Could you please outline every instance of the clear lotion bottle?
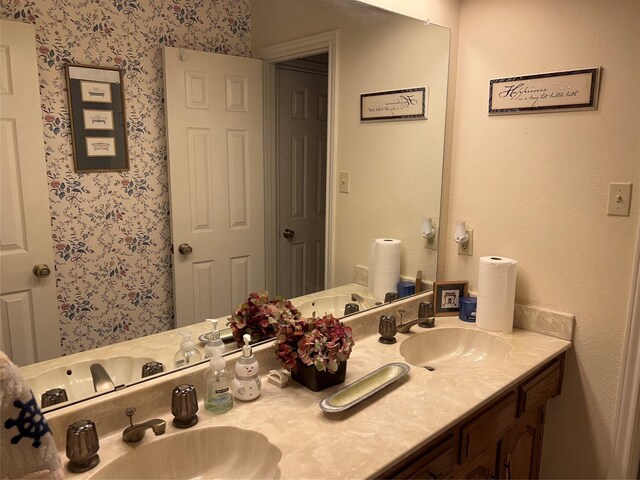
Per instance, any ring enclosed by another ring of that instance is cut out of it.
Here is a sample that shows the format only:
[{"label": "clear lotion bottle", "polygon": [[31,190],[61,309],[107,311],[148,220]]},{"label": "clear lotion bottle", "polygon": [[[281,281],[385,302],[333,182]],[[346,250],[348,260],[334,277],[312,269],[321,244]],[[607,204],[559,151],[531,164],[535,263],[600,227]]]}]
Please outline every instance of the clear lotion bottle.
[{"label": "clear lotion bottle", "polygon": [[206,410],[215,414],[222,414],[230,410],[233,406],[233,395],[231,387],[231,381],[226,369],[226,362],[219,351],[215,351],[210,361],[209,368],[205,371],[206,387],[206,394],[204,404]]}]

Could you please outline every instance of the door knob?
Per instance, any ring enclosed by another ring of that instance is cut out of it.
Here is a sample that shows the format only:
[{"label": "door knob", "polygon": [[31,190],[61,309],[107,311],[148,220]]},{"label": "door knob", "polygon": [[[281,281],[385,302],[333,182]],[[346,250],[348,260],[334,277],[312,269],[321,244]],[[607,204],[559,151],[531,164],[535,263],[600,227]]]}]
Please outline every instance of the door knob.
[{"label": "door knob", "polygon": [[50,275],[51,271],[50,267],[46,264],[38,264],[33,267],[33,274],[38,277],[42,278],[46,278]]},{"label": "door knob", "polygon": [[178,250],[180,254],[184,255],[188,255],[192,253],[193,251],[192,247],[188,244],[186,243],[182,243],[184,244],[179,245]]},{"label": "door knob", "polygon": [[294,231],[289,229],[285,229],[283,233],[283,237],[287,239],[291,239],[294,237],[295,233]]}]

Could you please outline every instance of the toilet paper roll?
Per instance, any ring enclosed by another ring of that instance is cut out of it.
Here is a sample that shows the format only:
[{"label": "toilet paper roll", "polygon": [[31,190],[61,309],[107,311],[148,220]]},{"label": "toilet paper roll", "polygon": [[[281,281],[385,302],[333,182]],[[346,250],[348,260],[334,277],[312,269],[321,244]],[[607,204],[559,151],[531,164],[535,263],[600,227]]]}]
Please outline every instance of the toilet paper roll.
[{"label": "toilet paper roll", "polygon": [[401,240],[386,238],[378,238],[373,243],[373,247],[370,252],[369,276],[370,280],[369,285],[371,294],[378,299],[383,299],[387,292],[396,292],[397,284],[400,278]]},{"label": "toilet paper roll", "polygon": [[496,256],[480,257],[478,284],[478,294],[476,318],[476,323],[478,327],[485,330],[509,333],[513,330],[513,315],[515,299],[515,290],[517,271],[517,261],[509,258]]}]

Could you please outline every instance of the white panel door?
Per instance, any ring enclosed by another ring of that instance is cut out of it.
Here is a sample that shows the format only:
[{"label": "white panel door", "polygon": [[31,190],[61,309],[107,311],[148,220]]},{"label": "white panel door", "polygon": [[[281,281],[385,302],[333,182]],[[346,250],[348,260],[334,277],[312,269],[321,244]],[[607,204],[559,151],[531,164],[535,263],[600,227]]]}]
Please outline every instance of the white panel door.
[{"label": "white panel door", "polygon": [[[165,46],[164,53],[168,151],[172,227],[175,312],[178,327],[230,314],[234,306],[243,301],[249,292],[265,289],[264,198],[262,64],[260,60],[186,50],[181,50]],[[181,244],[188,244],[192,253],[180,252]]]},{"label": "white panel door", "polygon": [[[1,348],[19,366],[60,356],[60,337],[57,310],[52,239],[39,90],[34,25],[0,20],[0,264],[0,300]],[[42,277],[36,276],[33,270],[37,264],[45,264],[51,273],[45,277],[46,269],[41,270]]]},{"label": "white panel door", "polygon": [[278,293],[288,298],[295,297],[324,289],[326,194],[327,122],[327,75],[277,68],[278,94],[278,154],[277,163],[278,181],[277,202],[279,231],[278,248]]}]

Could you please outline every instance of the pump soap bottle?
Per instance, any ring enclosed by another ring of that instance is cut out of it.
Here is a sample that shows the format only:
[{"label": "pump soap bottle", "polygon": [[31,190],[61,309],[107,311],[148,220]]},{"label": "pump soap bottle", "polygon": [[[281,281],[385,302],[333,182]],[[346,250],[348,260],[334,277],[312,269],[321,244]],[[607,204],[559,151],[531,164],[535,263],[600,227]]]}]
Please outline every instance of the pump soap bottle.
[{"label": "pump soap bottle", "polygon": [[220,352],[220,356],[224,353],[225,349],[224,343],[220,337],[220,333],[218,329],[218,319],[207,319],[207,321],[211,323],[212,327],[212,331],[206,345],[204,350],[205,354],[205,358],[215,357],[215,351]]},{"label": "pump soap bottle", "polygon": [[178,368],[198,362],[202,359],[202,354],[197,349],[191,337],[192,333],[185,331],[178,331],[183,337],[180,348],[176,353],[174,357],[174,367]]},{"label": "pump soap bottle", "polygon": [[233,406],[233,397],[231,389],[231,382],[226,367],[226,363],[220,352],[215,350],[211,359],[209,368],[205,371],[206,387],[206,395],[204,405],[206,410],[215,414],[221,414],[230,410]]},{"label": "pump soap bottle", "polygon": [[251,336],[246,333],[243,338],[245,344],[242,349],[242,354],[236,363],[235,368],[235,377],[233,381],[234,396],[239,400],[245,401],[249,401],[257,399],[261,392],[261,380],[259,376],[259,365],[255,357],[252,353],[252,349],[249,344]]}]

